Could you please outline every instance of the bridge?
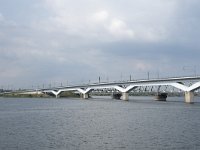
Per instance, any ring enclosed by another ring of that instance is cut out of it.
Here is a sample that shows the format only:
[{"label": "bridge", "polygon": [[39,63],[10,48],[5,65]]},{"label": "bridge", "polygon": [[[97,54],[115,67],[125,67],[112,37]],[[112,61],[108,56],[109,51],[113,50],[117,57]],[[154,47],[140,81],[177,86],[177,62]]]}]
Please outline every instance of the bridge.
[{"label": "bridge", "polygon": [[[194,95],[194,91],[200,88],[200,76],[197,76],[193,77],[179,77],[173,78],[157,79],[143,80],[139,80],[119,82],[99,83],[88,84],[80,85],[68,86],[64,87],[60,87],[49,89],[40,89],[39,91],[43,92],[44,93],[52,93],[57,99],[61,93],[67,91],[78,91],[82,95],[84,99],[88,99],[89,97],[89,93],[94,90],[101,89],[114,89],[118,91],[122,94],[121,99],[127,101],[129,100],[129,92],[135,89],[140,87],[155,86],[170,86],[178,89],[184,92],[185,98],[185,102],[188,103],[193,103]],[[186,82],[190,82],[190,86],[183,83]]]}]

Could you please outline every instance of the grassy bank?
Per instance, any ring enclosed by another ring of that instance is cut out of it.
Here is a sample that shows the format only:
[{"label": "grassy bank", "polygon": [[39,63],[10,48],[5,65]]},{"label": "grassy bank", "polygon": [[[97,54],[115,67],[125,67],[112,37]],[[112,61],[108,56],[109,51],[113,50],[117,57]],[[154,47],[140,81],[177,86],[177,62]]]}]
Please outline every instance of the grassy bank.
[{"label": "grassy bank", "polygon": [[[55,95],[51,94],[52,93],[48,94],[40,93],[38,95],[37,93],[33,94],[30,94],[26,93],[28,94],[22,93],[2,93],[1,92],[0,97],[15,98],[55,98]],[[68,92],[63,92],[58,96],[61,98],[73,97],[72,98],[80,97],[80,95],[72,92],[66,91]]]}]

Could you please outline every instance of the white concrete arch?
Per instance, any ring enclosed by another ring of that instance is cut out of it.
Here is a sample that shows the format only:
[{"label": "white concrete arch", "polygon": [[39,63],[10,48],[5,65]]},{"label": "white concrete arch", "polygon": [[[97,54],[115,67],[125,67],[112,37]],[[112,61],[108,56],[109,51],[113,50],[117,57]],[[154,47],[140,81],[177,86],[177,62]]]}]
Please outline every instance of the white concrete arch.
[{"label": "white concrete arch", "polygon": [[[55,89],[51,89],[41,90],[44,92],[49,92],[53,93],[57,98],[61,92],[66,91],[78,91],[82,94],[84,98],[88,98],[89,96],[89,92],[95,89],[104,89],[108,88],[115,89],[121,92],[122,94],[122,99],[124,100],[128,100],[128,93],[135,88],[139,87],[148,86],[171,86],[181,90],[184,92],[185,92],[185,96],[186,102],[190,102],[192,101],[193,93],[196,89],[200,88],[200,76],[198,77],[187,77],[173,78],[159,79],[145,80],[129,81],[125,82],[121,82],[101,83],[97,83],[93,84],[83,85],[77,86],[79,85],[66,87]],[[188,87],[183,84],[184,81],[199,81]],[[127,88],[123,88],[123,86],[125,87]]]},{"label": "white concrete arch", "polygon": [[200,88],[200,82],[197,82],[195,83],[188,88],[188,91],[194,91]]}]

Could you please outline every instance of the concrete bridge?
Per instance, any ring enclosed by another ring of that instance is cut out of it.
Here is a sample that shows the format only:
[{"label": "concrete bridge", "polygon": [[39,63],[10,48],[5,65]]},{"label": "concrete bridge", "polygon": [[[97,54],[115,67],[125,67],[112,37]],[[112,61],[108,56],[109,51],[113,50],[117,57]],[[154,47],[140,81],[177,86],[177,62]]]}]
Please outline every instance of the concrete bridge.
[{"label": "concrete bridge", "polygon": [[[84,99],[88,99],[89,98],[89,94],[92,90],[101,89],[113,89],[117,90],[122,93],[121,99],[127,101],[129,98],[129,92],[139,87],[150,86],[170,86],[178,89],[184,92],[185,94],[185,102],[188,103],[193,103],[194,93],[194,91],[200,88],[200,76],[195,76],[197,77],[184,77],[170,78],[160,79],[142,80],[138,80],[122,82],[99,83],[90,84],[80,85],[71,86],[54,88],[50,89],[41,89],[42,92],[46,93],[50,93],[54,94],[57,99],[61,93],[61,92],[70,91],[77,91],[82,94]],[[187,86],[187,85],[184,84],[184,82],[193,82],[192,85]]]}]

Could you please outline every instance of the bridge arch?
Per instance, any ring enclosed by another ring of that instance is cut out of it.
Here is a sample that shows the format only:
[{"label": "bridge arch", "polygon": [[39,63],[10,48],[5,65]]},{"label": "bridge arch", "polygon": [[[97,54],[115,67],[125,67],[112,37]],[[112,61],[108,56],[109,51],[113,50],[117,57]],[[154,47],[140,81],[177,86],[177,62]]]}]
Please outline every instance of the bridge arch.
[{"label": "bridge arch", "polygon": [[[122,99],[127,100],[128,100],[128,93],[132,90],[138,87],[153,86],[171,86],[178,89],[183,90],[181,91],[185,92],[185,102],[191,102],[193,98],[193,96],[192,96],[194,91],[200,88],[200,76],[198,77],[189,77],[171,78],[163,79],[143,80],[139,80],[133,81],[121,82],[115,83],[117,82],[107,83],[102,83],[90,84],[86,85],[74,86],[64,87],[56,89],[42,90],[44,91],[53,93],[57,98],[61,92],[64,91],[77,91],[83,94],[84,96],[82,97],[87,98],[88,98],[89,92],[93,91],[91,90],[102,89],[115,89],[121,92],[122,94]],[[184,81],[195,81],[193,80],[197,80],[199,81],[189,86],[184,85],[183,82]]]}]

